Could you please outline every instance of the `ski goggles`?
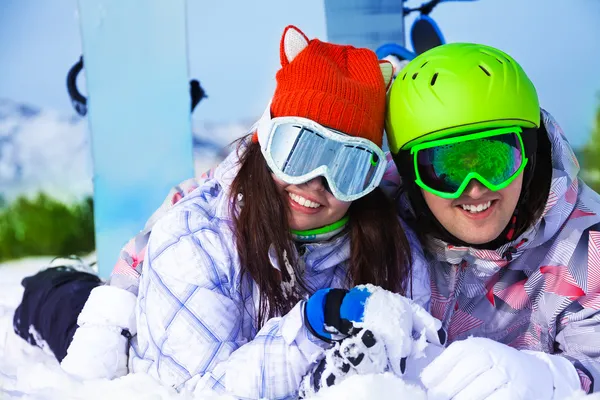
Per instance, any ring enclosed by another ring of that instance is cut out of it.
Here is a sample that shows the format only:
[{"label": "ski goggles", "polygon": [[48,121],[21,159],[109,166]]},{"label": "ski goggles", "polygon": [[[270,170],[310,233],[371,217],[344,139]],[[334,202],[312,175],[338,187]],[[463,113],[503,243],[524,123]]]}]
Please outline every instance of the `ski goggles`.
[{"label": "ski goggles", "polygon": [[513,182],[524,169],[528,161],[526,157],[520,127],[508,127],[422,143],[411,148],[411,156],[413,157],[416,182],[423,189],[442,198],[453,199],[460,197],[472,179],[476,179],[491,191],[497,191],[505,188]]},{"label": "ski goggles", "polygon": [[338,200],[349,202],[364,196],[376,188],[382,179],[387,163],[383,150],[367,139],[352,136],[324,127],[313,121],[302,117],[281,117],[271,118],[269,105],[256,126],[258,139],[263,154],[269,167],[278,178],[289,184],[302,184],[320,176],[326,179],[328,189]]}]

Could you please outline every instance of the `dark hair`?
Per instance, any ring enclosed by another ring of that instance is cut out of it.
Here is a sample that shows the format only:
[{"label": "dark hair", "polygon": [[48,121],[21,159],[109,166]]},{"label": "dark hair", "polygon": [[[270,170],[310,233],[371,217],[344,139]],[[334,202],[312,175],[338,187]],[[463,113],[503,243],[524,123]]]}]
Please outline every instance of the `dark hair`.
[{"label": "dark hair", "polygon": [[[294,244],[290,232],[288,217],[289,210],[287,200],[281,193],[273,179],[257,143],[249,143],[246,137],[238,143],[240,169],[232,184],[230,196],[236,244],[242,269],[241,280],[247,274],[257,283],[260,292],[259,309],[257,320],[259,328],[269,318],[287,313],[310,290],[302,279],[296,260],[291,259]],[[369,283],[404,295],[411,276],[411,260],[409,244],[397,216],[394,205],[379,188],[353,202],[349,209],[349,221],[348,225],[351,253],[348,267],[347,282],[349,286]],[[282,292],[281,281],[289,282],[291,278],[285,267],[286,257],[294,272],[296,292],[293,296]],[[272,244],[281,271],[271,267],[268,254]]]},{"label": "dark hair", "polygon": [[[552,149],[546,128],[542,123],[539,129],[525,129],[522,135],[526,152],[529,162],[525,169],[521,194],[515,210],[515,224],[509,223],[498,237],[492,241],[484,244],[476,245],[464,242],[447,231],[435,217],[429,208],[419,187],[415,182],[414,168],[412,164],[412,157],[408,151],[402,151],[393,157],[402,179],[403,183],[402,191],[407,195],[414,215],[403,215],[407,221],[416,232],[421,240],[425,242],[427,236],[432,236],[452,245],[486,249],[496,249],[522,234],[537,222],[544,210],[548,199],[552,176]],[[509,236],[509,231],[514,228],[514,233]]]}]

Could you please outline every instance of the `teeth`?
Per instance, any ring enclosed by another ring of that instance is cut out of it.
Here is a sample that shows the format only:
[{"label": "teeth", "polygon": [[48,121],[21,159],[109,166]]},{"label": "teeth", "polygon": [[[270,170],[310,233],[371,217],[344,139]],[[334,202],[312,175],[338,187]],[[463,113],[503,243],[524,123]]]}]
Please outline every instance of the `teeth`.
[{"label": "teeth", "polygon": [[317,208],[321,206],[321,204],[314,202],[311,201],[301,196],[291,193],[289,193],[289,197],[294,201],[299,204],[305,207],[312,208]]},{"label": "teeth", "polygon": [[482,204],[476,205],[470,205],[464,204],[460,206],[466,211],[468,211],[471,213],[478,213],[488,209],[491,205],[491,200],[487,202]]}]

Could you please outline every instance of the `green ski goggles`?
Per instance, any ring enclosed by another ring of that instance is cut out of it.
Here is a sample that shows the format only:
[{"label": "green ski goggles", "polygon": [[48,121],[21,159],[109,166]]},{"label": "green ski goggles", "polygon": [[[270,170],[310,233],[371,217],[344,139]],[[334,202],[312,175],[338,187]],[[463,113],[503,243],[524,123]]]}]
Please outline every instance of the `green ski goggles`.
[{"label": "green ski goggles", "polygon": [[413,159],[416,182],[423,189],[442,198],[455,199],[460,197],[472,179],[476,179],[491,191],[496,191],[506,188],[522,173],[528,161],[526,157],[522,136],[522,129],[518,127],[507,127],[421,143],[411,148],[410,153]]}]

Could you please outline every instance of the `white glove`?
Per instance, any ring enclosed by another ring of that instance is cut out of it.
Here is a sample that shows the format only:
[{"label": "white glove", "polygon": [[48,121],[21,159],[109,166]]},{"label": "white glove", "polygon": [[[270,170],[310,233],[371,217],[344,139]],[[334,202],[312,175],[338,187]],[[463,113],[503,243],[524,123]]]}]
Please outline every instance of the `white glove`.
[{"label": "white glove", "polygon": [[338,385],[349,377],[354,375],[377,374],[382,373],[387,369],[388,361],[384,346],[371,331],[363,329],[355,335],[347,338],[340,342],[336,342],[333,347],[325,351],[325,357],[303,378],[299,390],[299,399],[311,398],[322,389]]},{"label": "white glove", "polygon": [[400,377],[404,374],[406,367],[406,359],[413,353],[414,339],[423,336],[430,343],[437,345],[444,345],[446,340],[446,333],[441,327],[441,322],[432,316],[423,308],[408,298],[372,285],[366,285],[371,292],[371,294],[366,301],[364,315],[364,322],[356,325],[373,331],[378,340],[382,341],[385,347],[389,362],[389,367],[396,376]]},{"label": "white glove", "polygon": [[61,368],[68,373],[83,379],[112,379],[126,375],[128,371],[127,367],[129,342],[128,338],[136,334],[135,312],[136,296],[129,291],[111,286],[103,285],[93,289],[78,318],[78,328],[68,349],[67,354],[61,363]]},{"label": "white glove", "polygon": [[423,371],[421,378],[427,390],[428,398],[436,400],[447,399],[461,400],[498,399],[533,399],[540,400],[563,399],[580,389],[580,383],[577,372],[571,363],[563,357],[534,351],[520,351],[490,339],[472,337],[465,340],[454,342]]}]

